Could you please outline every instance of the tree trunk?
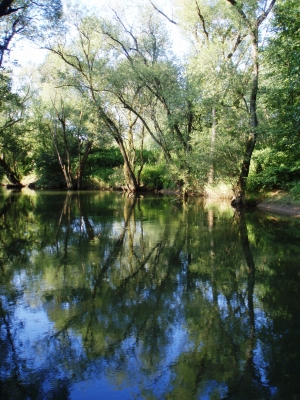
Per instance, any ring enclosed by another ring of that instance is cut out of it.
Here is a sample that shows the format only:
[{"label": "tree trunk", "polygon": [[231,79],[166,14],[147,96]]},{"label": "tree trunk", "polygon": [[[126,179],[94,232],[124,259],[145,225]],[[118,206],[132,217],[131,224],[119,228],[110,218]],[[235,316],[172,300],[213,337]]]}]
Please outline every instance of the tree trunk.
[{"label": "tree trunk", "polygon": [[[251,158],[255,147],[258,123],[257,116],[257,105],[258,83],[259,70],[258,35],[260,25],[264,22],[272,10],[277,0],[270,0],[269,4],[265,3],[265,7],[262,9],[257,8],[256,13],[257,17],[255,22],[253,22],[251,16],[249,19],[243,9],[243,4],[238,4],[236,0],[227,0],[236,10],[240,15],[243,21],[247,27],[249,36],[251,41],[251,47],[253,68],[250,95],[250,130],[242,163],[241,171],[239,177],[235,193],[236,200],[233,202],[237,205],[244,205],[247,180],[249,173]],[[240,37],[236,44],[235,51],[241,42]]]},{"label": "tree trunk", "polygon": [[212,184],[214,180],[214,154],[215,150],[216,130],[216,110],[214,106],[212,109],[212,122],[211,137],[210,156],[210,168],[208,174],[208,184]]},{"label": "tree trunk", "polygon": [[25,186],[21,184],[20,180],[16,174],[5,161],[4,155],[0,156],[0,166],[4,171],[5,174],[7,178],[11,183],[12,185],[20,187],[24,187]]},{"label": "tree trunk", "polygon": [[117,142],[124,160],[124,173],[126,184],[127,187],[130,191],[135,192],[139,189],[139,186],[136,178],[134,172],[133,172],[126,152],[122,138],[118,137],[115,137],[116,142]]},{"label": "tree trunk", "polygon": [[235,205],[243,205],[245,201],[245,196],[248,174],[249,176],[250,165],[253,152],[255,147],[256,141],[258,123],[257,114],[257,104],[258,82],[259,69],[258,54],[258,30],[257,28],[251,32],[252,48],[252,54],[253,68],[251,88],[250,99],[250,131],[249,136],[247,140],[246,147],[243,159],[240,173],[237,185],[235,192]]},{"label": "tree trunk", "polygon": [[63,174],[65,179],[66,185],[68,190],[70,190],[74,189],[74,185],[75,186],[73,178],[69,169],[65,164],[60,155],[59,151],[57,151],[57,154],[60,166],[61,166]]},{"label": "tree trunk", "polygon": [[68,152],[67,153],[68,157],[67,158],[67,162],[65,162],[61,155],[58,145],[57,140],[57,135],[56,126],[52,132],[50,128],[49,129],[52,135],[53,143],[55,148],[59,163],[63,173],[68,191],[74,189],[75,185],[74,179],[73,179],[70,166],[70,162]]},{"label": "tree trunk", "polygon": [[80,160],[79,165],[77,172],[77,188],[78,190],[82,189],[82,180],[83,174],[88,156],[92,147],[93,142],[91,141],[87,141],[85,149],[83,156]]}]

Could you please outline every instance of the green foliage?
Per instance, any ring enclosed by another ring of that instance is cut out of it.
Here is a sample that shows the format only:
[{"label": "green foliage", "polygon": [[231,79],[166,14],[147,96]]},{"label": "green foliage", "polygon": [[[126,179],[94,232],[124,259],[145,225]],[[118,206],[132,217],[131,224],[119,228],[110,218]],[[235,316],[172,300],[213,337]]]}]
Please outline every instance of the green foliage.
[{"label": "green foliage", "polygon": [[37,186],[44,186],[48,188],[55,188],[64,187],[65,183],[63,174],[58,162],[57,157],[54,153],[50,153],[46,151],[47,152],[41,152],[35,162],[35,172],[39,178],[37,182]]},{"label": "green foliage", "polygon": [[1,2],[0,17],[0,66],[2,65],[3,57],[5,52],[9,52],[12,40],[17,36],[22,36],[36,41],[45,39],[55,31],[56,34],[61,27],[59,22],[62,17],[62,4],[61,0],[54,0],[50,1],[46,0],[42,0],[38,2],[29,0],[9,0]]},{"label": "green foliage", "polygon": [[121,176],[124,176],[122,168],[123,164],[123,158],[118,147],[111,147],[109,148],[93,148],[88,158],[85,170],[85,177],[90,181],[92,185],[102,189],[107,189],[113,187],[117,187],[122,186],[123,182],[120,185],[120,177],[117,178],[116,170],[122,170]]},{"label": "green foliage", "polygon": [[295,182],[294,184],[289,191],[293,198],[297,200],[300,200],[300,181]]},{"label": "green foliage", "polygon": [[7,73],[1,72],[0,75],[0,156],[4,161],[6,165],[5,172],[10,181],[15,184],[19,183],[21,177],[25,174],[31,171],[32,165],[29,153],[30,153],[30,145],[28,139],[30,127],[25,118],[25,112],[27,104],[27,98],[22,96],[22,91],[25,88],[19,87],[19,93],[14,93],[12,89],[12,81]]},{"label": "green foliage", "polygon": [[118,147],[112,147],[110,148],[94,148],[91,152],[88,159],[87,163],[86,168],[88,174],[97,174],[98,171],[104,169],[118,167],[123,165],[123,158]]},{"label": "green foliage", "polygon": [[264,142],[260,143],[260,150],[254,153],[254,164],[248,180],[248,189],[252,191],[274,189],[288,189],[294,187],[300,178],[300,149],[299,144],[300,116],[299,112],[300,98],[299,62],[300,41],[298,16],[300,11],[299,2],[294,0],[279,0],[274,10],[273,33],[264,52],[263,65],[263,79],[261,83],[263,98],[262,104],[264,111],[261,117],[268,116],[262,120],[262,129],[265,133]]},{"label": "green foliage", "polygon": [[123,167],[117,167],[115,168],[114,168],[111,175],[109,175],[108,180],[111,187],[116,188],[120,188],[126,185],[124,174]]},{"label": "green foliage", "polygon": [[219,182],[214,184],[209,184],[205,185],[204,190],[204,195],[210,198],[227,199],[229,199],[233,197],[233,192],[232,185],[229,183],[222,181]]},{"label": "green foliage", "polygon": [[[124,161],[119,149],[120,148],[114,147],[108,148],[94,148],[91,152],[88,159],[86,167],[86,175],[93,184],[101,188],[117,188],[125,185],[123,167]],[[143,158],[144,162],[154,164],[157,157],[156,152],[149,150],[143,150]],[[136,155],[137,159],[141,159],[141,150],[137,150]],[[154,181],[149,186],[156,188]],[[157,167],[150,167],[150,168],[154,169]]]},{"label": "green foliage", "polygon": [[119,187],[115,183],[113,179],[113,178],[115,171],[114,169],[107,168],[103,168],[98,170],[96,174],[94,174],[91,176],[86,176],[85,179],[86,182],[88,187],[91,187],[95,189],[107,190],[109,189]]},{"label": "green foliage", "polygon": [[2,167],[0,165],[0,183],[2,181],[5,175],[5,173]]},{"label": "green foliage", "polygon": [[165,172],[164,168],[160,165],[146,165],[143,170],[142,172],[141,179],[144,186],[147,190],[161,190],[164,186],[164,176]]},{"label": "green foliage", "polygon": [[257,150],[254,154],[253,159],[253,163],[248,180],[247,187],[251,192],[256,191],[261,189],[265,190],[274,189],[286,189],[300,178],[300,162],[289,157],[289,153],[282,151],[277,151],[273,148],[266,148],[261,150]]},{"label": "green foliage", "polygon": [[172,189],[176,189],[180,183],[181,178],[177,175],[171,165],[168,165],[163,162],[160,162],[155,164],[146,164],[143,169],[141,176],[142,183],[147,190],[151,190]]}]

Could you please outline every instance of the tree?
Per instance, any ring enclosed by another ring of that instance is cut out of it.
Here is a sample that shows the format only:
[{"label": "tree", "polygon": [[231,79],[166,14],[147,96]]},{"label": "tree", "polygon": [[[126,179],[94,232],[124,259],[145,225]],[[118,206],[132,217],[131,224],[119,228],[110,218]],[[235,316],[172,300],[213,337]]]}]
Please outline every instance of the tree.
[{"label": "tree", "polygon": [[246,143],[246,147],[243,159],[236,192],[236,203],[241,205],[244,201],[247,180],[249,173],[251,158],[256,144],[258,123],[257,110],[258,83],[259,73],[259,30],[263,23],[265,21],[275,4],[276,0],[265,0],[261,3],[258,1],[246,3],[247,2],[239,2],[235,0],[227,0],[241,18],[241,22],[245,24],[246,32],[250,42],[252,67],[252,76],[249,85],[249,114],[250,118],[249,127],[249,135]]},{"label": "tree", "polygon": [[[132,25],[127,22],[125,16],[115,11],[115,23],[105,27],[104,32],[110,44],[122,57],[122,63],[119,63],[117,71],[123,71],[122,78],[111,86],[111,90],[122,104],[126,108],[132,111],[139,119],[156,147],[160,148],[170,171],[173,170],[175,179],[187,184],[188,176],[191,172],[189,160],[192,150],[190,144],[191,135],[195,128],[194,99],[190,86],[186,78],[184,69],[170,50],[171,46],[167,31],[162,20],[150,9],[144,7],[139,14],[141,18]],[[130,87],[135,90],[126,90]]]},{"label": "tree", "polygon": [[36,1],[32,0],[1,0],[0,5],[0,32],[1,36],[0,45],[0,68],[2,65],[5,52],[9,52],[12,41],[18,35],[34,40],[44,37],[50,28],[58,28],[57,24],[62,15],[62,5],[61,0],[40,0]]},{"label": "tree", "polygon": [[[35,157],[37,165],[41,167],[42,175],[45,175],[45,158],[49,158],[47,168],[54,168],[51,164],[54,154],[59,165],[68,189],[82,189],[84,172],[88,156],[96,139],[96,131],[99,127],[97,120],[94,116],[93,111],[85,101],[74,88],[67,86],[61,86],[61,80],[60,75],[64,73],[64,63],[59,63],[55,62],[53,55],[49,55],[40,69],[38,88],[39,96],[31,103],[31,108],[35,140]],[[51,181],[50,174],[46,173],[49,177]],[[52,182],[47,182],[48,186]]]},{"label": "tree", "polygon": [[[58,99],[52,97],[51,101],[53,110],[55,115],[48,127],[56,152],[66,183],[68,189],[82,189],[82,180],[84,169],[88,155],[92,147],[92,142],[82,129],[82,119],[83,113],[82,109],[77,111],[78,114],[76,126],[70,126],[70,120],[68,120],[70,110],[61,94]],[[71,151],[77,141],[78,166],[75,174],[72,166],[72,161],[71,159],[72,155]]]},{"label": "tree", "polygon": [[[214,143],[217,118],[216,116],[216,101],[223,107],[223,111],[227,109],[236,113],[236,121],[233,127],[227,129],[235,131],[236,141],[244,141],[244,149],[235,190],[236,204],[244,203],[245,192],[252,154],[255,146],[258,130],[257,104],[259,67],[259,53],[262,43],[259,36],[261,32],[263,24],[268,17],[276,0],[252,1],[220,0],[214,3],[203,0],[196,0],[192,2],[178,2],[182,11],[181,20],[181,25],[186,29],[193,33],[195,48],[199,52],[197,56],[198,64],[206,63],[207,56],[213,61],[209,66],[214,69],[213,79],[214,87],[218,89],[216,96],[209,87],[211,81],[205,82],[207,76],[208,68],[204,71],[201,90],[210,93],[212,103],[210,104],[212,117],[211,132],[211,143]],[[248,122],[246,127],[240,125],[239,111],[243,107],[248,115]],[[220,118],[223,122],[226,118],[225,112]],[[238,84],[236,88],[235,77],[238,77]],[[221,84],[222,80],[226,83],[224,88]],[[210,156],[214,153],[211,149]]]},{"label": "tree", "polygon": [[66,64],[69,70],[64,78],[68,78],[69,84],[78,90],[89,102],[94,108],[99,120],[105,126],[107,134],[115,141],[119,148],[124,159],[124,163],[127,179],[127,185],[130,190],[134,191],[138,189],[138,183],[128,157],[123,138],[124,130],[124,122],[118,113],[116,102],[112,102],[108,89],[107,77],[109,72],[109,66],[110,60],[107,56],[108,51],[103,45],[102,31],[100,21],[95,17],[87,17],[81,18],[78,12],[72,14],[72,25],[76,32],[76,36],[73,40],[72,49],[62,43],[61,41],[49,48],[54,53],[60,57]]},{"label": "tree", "polygon": [[240,70],[240,63],[246,49],[241,45],[240,51],[233,60],[233,51],[237,51],[240,38],[240,33],[236,27],[237,23],[229,11],[226,3],[221,1],[213,4],[202,1],[198,1],[189,6],[186,1],[184,12],[181,16],[181,24],[186,33],[192,38],[193,45],[187,65],[187,72],[190,83],[193,88],[197,100],[196,108],[199,119],[198,129],[193,133],[191,144],[195,152],[194,161],[194,168],[199,175],[200,181],[211,184],[220,179],[229,179],[233,181],[238,173],[238,167],[244,136],[234,131],[238,121],[238,127],[242,132],[246,127],[246,121],[247,111],[244,100],[246,74],[245,78]]},{"label": "tree", "polygon": [[29,97],[29,89],[25,87],[22,94],[20,88],[20,94],[12,93],[11,88],[12,83],[8,76],[2,73],[0,76],[0,156],[0,166],[9,181],[16,186],[22,186],[21,181],[20,183],[22,169],[26,164],[28,145],[26,142],[26,136],[25,134],[29,128],[25,122],[25,110]]},{"label": "tree", "polygon": [[262,66],[262,89],[263,96],[261,102],[262,109],[266,116],[263,128],[264,135],[263,140],[254,155],[255,164],[251,176],[250,184],[252,189],[265,188],[271,189],[276,188],[286,189],[296,185],[300,178],[299,147],[300,117],[299,113],[300,95],[299,66],[299,35],[297,15],[300,11],[299,4],[294,1],[279,1],[274,9],[274,16],[271,34],[268,41],[268,45],[263,53]]},{"label": "tree", "polygon": [[[5,52],[9,52],[14,38],[18,35],[32,40],[45,37],[47,29],[56,26],[58,21],[61,17],[62,5],[60,0],[51,1],[15,0],[1,0],[0,5],[0,69],[3,65]],[[18,172],[17,162],[26,159],[26,151],[24,145],[24,137],[20,136],[28,129],[24,123],[24,108],[29,92],[26,90],[17,94],[12,92],[12,87],[8,72],[1,71],[0,76],[0,81],[1,98],[0,109],[1,151],[0,162],[2,169],[11,183],[20,186],[20,168]]]}]

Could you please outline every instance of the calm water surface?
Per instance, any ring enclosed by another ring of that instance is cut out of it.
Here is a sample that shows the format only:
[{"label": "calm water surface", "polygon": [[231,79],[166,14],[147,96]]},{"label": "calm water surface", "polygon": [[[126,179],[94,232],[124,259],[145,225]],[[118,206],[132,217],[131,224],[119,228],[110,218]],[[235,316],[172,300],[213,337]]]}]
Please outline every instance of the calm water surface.
[{"label": "calm water surface", "polygon": [[192,199],[183,205],[171,197],[149,197],[130,199],[115,193],[52,193],[28,191],[17,193],[2,189],[0,193],[0,398],[5,400],[34,399],[240,399],[300,399],[300,220],[265,214],[261,212],[237,213],[228,205],[203,204],[200,199]]}]

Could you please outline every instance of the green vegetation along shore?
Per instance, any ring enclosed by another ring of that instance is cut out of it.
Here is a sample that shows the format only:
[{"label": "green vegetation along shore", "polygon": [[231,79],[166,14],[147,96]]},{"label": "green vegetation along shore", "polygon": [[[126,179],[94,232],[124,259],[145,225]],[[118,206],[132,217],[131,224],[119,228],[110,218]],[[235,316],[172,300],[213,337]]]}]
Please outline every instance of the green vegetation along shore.
[{"label": "green vegetation along shore", "polygon": [[[22,188],[25,182],[36,188],[79,190],[84,189],[118,189],[129,192],[171,190],[179,191],[183,196],[191,194],[215,196],[221,186],[229,189],[236,205],[244,204],[250,198],[258,199],[262,193],[279,190],[286,192],[295,200],[300,197],[300,88],[299,69],[300,39],[299,21],[300,3],[294,0],[225,0],[188,2],[184,0],[167,0],[160,5],[148,0],[116,2],[112,7],[85,8],[80,2],[65,8],[62,1],[7,0],[0,3],[0,182]],[[45,55],[39,64],[24,64],[20,53],[13,54],[19,43],[29,42],[42,49]],[[32,182],[27,182],[27,176],[32,176]]]}]

